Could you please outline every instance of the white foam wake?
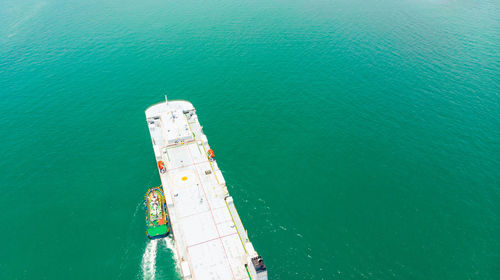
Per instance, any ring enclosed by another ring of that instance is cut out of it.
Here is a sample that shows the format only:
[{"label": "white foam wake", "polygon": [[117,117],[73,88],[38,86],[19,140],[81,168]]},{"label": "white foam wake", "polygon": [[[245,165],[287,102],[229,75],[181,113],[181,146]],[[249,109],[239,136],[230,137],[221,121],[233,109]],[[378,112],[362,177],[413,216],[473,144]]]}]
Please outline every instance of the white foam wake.
[{"label": "white foam wake", "polygon": [[145,249],[145,251],[143,255],[141,266],[143,274],[143,279],[150,280],[155,280],[156,268],[156,267],[157,244],[158,240],[150,240],[147,245]]},{"label": "white foam wake", "polygon": [[172,253],[172,258],[175,265],[176,271],[178,273],[180,273],[180,270],[178,262],[178,256],[174,241],[172,237],[171,236],[167,236],[169,237],[163,238],[165,247],[171,251]]}]

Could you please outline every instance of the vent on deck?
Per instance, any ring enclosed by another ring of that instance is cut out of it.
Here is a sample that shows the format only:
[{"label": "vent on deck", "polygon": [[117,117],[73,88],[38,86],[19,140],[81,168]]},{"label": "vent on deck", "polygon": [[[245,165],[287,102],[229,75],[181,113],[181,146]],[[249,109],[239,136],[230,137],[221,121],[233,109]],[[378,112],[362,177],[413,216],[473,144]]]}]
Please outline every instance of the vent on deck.
[{"label": "vent on deck", "polygon": [[257,274],[266,272],[267,270],[266,266],[265,265],[262,257],[261,256],[257,256],[257,257],[252,258],[252,262],[255,269],[257,273]]}]

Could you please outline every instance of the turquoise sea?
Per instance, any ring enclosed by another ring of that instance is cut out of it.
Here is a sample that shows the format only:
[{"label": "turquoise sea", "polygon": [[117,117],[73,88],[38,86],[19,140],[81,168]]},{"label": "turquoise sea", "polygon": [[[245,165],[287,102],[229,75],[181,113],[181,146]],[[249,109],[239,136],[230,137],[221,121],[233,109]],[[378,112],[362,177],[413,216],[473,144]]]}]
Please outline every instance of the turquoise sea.
[{"label": "turquoise sea", "polygon": [[146,237],[143,196],[148,187],[160,184],[144,113],[147,107],[164,99],[187,99],[194,104],[249,236],[268,266],[270,279],[500,279],[500,1],[496,0],[232,0],[181,1],[163,0],[1,0],[0,13],[0,279],[144,279],[178,279],[170,248],[163,242],[153,249]]}]

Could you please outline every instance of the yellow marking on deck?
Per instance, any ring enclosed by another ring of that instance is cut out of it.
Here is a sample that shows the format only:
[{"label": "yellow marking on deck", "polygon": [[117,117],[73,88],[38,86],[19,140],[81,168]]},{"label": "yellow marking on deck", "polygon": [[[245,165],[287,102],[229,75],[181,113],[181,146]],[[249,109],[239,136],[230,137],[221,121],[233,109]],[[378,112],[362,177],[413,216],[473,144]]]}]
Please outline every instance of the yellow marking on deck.
[{"label": "yellow marking on deck", "polygon": [[[207,152],[203,144],[204,143],[200,141],[205,152],[205,155],[207,158],[213,172],[215,178],[217,182],[217,184],[221,184],[220,183],[218,179],[212,164],[211,161],[210,157],[209,157]],[[184,114],[185,117],[189,127],[190,131],[193,135],[193,138],[194,142],[198,142],[198,140],[196,140],[194,132],[193,132],[189,121],[187,118],[186,114]],[[199,150],[199,146],[197,144],[197,146]],[[201,154],[201,149],[200,152]]]},{"label": "yellow marking on deck", "polygon": [[184,175],[181,179],[182,181],[186,181],[188,178],[185,176]]},{"label": "yellow marking on deck", "polygon": [[[236,230],[238,234],[238,236],[245,252],[245,253],[249,254],[248,253],[246,249],[245,245],[242,239],[234,218],[232,214],[228,204],[226,200],[225,199],[225,203],[229,212]],[[237,211],[235,207],[236,215],[237,213],[238,217],[239,219],[239,214],[238,216]],[[244,231],[244,228],[242,224],[243,229]],[[240,220],[241,222],[241,217]],[[233,205],[234,207],[234,204]]]}]

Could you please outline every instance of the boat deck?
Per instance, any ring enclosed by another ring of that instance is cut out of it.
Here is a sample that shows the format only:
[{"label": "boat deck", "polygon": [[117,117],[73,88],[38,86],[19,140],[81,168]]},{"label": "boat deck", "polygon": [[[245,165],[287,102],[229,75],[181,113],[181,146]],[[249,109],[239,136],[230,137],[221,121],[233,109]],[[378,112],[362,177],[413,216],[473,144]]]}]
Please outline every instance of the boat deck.
[{"label": "boat deck", "polygon": [[251,259],[257,256],[247,236],[227,189],[224,179],[216,161],[210,158],[208,154],[210,147],[199,123],[193,107],[188,101],[170,101],[152,106],[146,112],[156,158],[164,162],[167,171],[160,174],[179,260],[181,272],[184,279],[265,279],[256,275]]}]

